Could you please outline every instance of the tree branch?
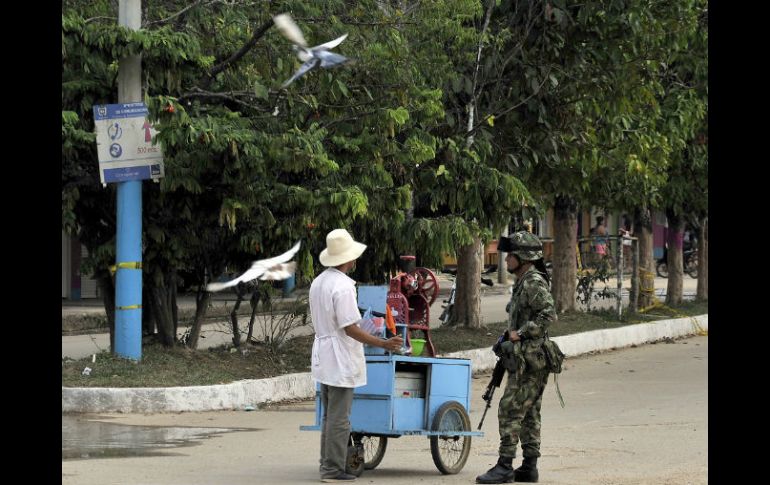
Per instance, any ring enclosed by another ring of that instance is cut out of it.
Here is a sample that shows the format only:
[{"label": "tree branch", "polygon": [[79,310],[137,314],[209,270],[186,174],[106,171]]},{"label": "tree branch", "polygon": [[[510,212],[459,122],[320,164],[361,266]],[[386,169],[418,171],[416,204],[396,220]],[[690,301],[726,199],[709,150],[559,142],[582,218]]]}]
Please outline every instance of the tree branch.
[{"label": "tree branch", "polygon": [[117,17],[103,16],[96,16],[98,17],[93,17],[85,20],[84,23],[88,23],[95,20],[118,20],[118,18]]},{"label": "tree branch", "polygon": [[193,87],[190,92],[185,93],[178,98],[179,103],[187,99],[192,98],[204,98],[217,99],[231,101],[245,107],[258,111],[268,111],[260,106],[247,103],[236,96],[240,95],[243,96],[254,97],[254,94],[246,91],[238,92],[231,91],[227,93],[210,92],[197,87]]},{"label": "tree branch", "polygon": [[[523,19],[524,29],[523,33],[520,36],[520,41],[511,49],[510,53],[503,62],[501,66],[498,70],[499,74],[494,89],[494,93],[495,97],[499,97],[503,84],[503,80],[507,66],[519,52],[523,55],[524,53],[523,48],[524,44],[529,37],[532,30],[535,24],[535,14],[533,10],[533,3],[530,1],[528,16]],[[518,12],[519,5],[517,1],[512,17],[515,19]]]},{"label": "tree branch", "polygon": [[538,87],[538,90],[530,95],[521,102],[498,113],[486,117],[472,128],[468,133],[470,135],[476,131],[490,116],[494,116],[496,118],[502,117],[509,112],[521,106],[538,93],[548,78],[551,70],[549,69]]},{"label": "tree branch", "polygon": [[[184,8],[178,12],[164,19],[154,20],[156,21],[147,22],[147,26],[160,23],[165,23],[179,16],[184,14],[191,9],[201,4],[203,0],[198,0]],[[214,2],[208,2],[211,3],[216,3]]]},{"label": "tree branch", "polygon": [[215,66],[211,70],[202,81],[202,85],[205,89],[209,87],[214,77],[225,69],[231,64],[236,62],[255,46],[257,42],[274,23],[272,17],[259,27],[254,33],[249,41],[240,49],[228,58]]},{"label": "tree branch", "polygon": [[380,109],[372,111],[357,114],[350,117],[333,120],[328,123],[320,125],[324,128],[329,128],[336,124],[348,121],[354,121],[364,117],[372,115],[377,113]]},{"label": "tree branch", "polygon": [[466,147],[470,147],[473,143],[473,126],[474,118],[477,106],[478,98],[476,91],[478,83],[478,76],[481,60],[481,56],[483,48],[484,36],[488,28],[491,16],[492,10],[495,4],[495,0],[489,0],[480,36],[479,37],[479,41],[476,59],[476,63],[472,83],[470,104],[468,108],[468,118],[467,129],[468,135],[466,139]]}]

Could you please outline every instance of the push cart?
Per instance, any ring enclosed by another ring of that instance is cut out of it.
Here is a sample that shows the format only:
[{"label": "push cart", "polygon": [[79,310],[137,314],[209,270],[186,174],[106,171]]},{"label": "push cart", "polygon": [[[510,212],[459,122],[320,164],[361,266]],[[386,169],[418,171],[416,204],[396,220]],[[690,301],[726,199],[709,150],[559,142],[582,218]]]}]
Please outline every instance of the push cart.
[{"label": "push cart", "polygon": [[[406,435],[428,436],[433,462],[441,474],[456,474],[464,467],[470,452],[472,436],[483,436],[483,432],[471,431],[470,416],[471,361],[467,359],[405,356],[396,354],[366,355],[367,385],[355,388],[350,419],[351,433],[346,472],[358,476],[366,469],[375,469],[383,459],[390,438],[396,438]],[[300,426],[301,430],[320,430],[323,411],[320,400],[320,386],[317,384],[315,425]]]}]

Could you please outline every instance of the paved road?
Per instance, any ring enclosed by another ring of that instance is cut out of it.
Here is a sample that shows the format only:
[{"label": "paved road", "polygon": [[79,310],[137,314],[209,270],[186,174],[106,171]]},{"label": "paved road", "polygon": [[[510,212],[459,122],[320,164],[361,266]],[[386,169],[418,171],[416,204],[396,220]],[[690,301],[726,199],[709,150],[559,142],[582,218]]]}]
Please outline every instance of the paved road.
[{"label": "paved road", "polygon": [[[644,485],[651,484],[682,485],[707,484],[708,464],[708,336],[692,338],[570,359],[559,381],[566,403],[564,410],[559,406],[552,380],[548,385],[543,401],[542,455],[539,464],[542,484]],[[317,483],[318,432],[299,431],[299,426],[314,422],[314,403],[304,402],[251,412],[238,411],[141,415],[112,414],[98,419],[116,423],[147,426],[182,426],[251,429],[218,435],[200,442],[198,446],[171,449],[163,456],[73,460],[62,461],[62,485],[135,485],[290,484]],[[387,483],[397,485],[470,483],[497,460],[497,401],[484,424],[485,437],[473,439],[470,457],[464,469],[457,475],[441,476],[433,465],[427,438],[414,436],[391,440],[383,461],[377,469],[364,472],[357,483]],[[482,415],[481,396],[489,376],[473,379],[471,421],[475,429]]]},{"label": "paved road", "polygon": [[[75,359],[86,357],[104,350],[109,350],[109,335],[104,332],[62,337],[62,358],[67,357]],[[503,287],[496,283],[495,287],[490,288],[482,287],[482,321],[486,323],[500,322],[506,319],[505,306],[510,296]],[[199,348],[206,348],[232,342],[232,331],[228,317],[217,322],[204,325],[201,332],[202,337],[199,341]],[[104,308],[91,301],[81,306],[63,305],[63,315],[72,315],[77,313],[98,314],[104,315]],[[442,301],[448,296],[440,295],[431,308],[430,326],[434,328],[439,326],[438,316],[440,315]],[[684,298],[694,298],[697,285],[697,280],[685,276],[684,283]],[[664,300],[667,280],[658,277],[655,281],[656,295]],[[615,308],[615,299],[605,299],[593,302],[592,308]],[[249,317],[248,313],[239,317],[239,326],[242,332],[242,340],[245,340]],[[630,287],[630,279],[625,279],[623,287],[622,295],[625,308],[628,304],[628,291]],[[260,339],[264,334],[255,322],[254,337]],[[308,334],[313,332],[309,326],[292,334]],[[616,280],[610,280],[609,287],[614,290],[617,286]],[[217,306],[223,307],[226,303],[217,300]],[[179,336],[185,332],[186,328],[179,328]],[[244,302],[242,308],[249,309],[248,302]],[[183,305],[191,306],[190,302],[185,300]],[[234,303],[229,302],[229,309]],[[450,284],[448,281],[441,284]]]}]

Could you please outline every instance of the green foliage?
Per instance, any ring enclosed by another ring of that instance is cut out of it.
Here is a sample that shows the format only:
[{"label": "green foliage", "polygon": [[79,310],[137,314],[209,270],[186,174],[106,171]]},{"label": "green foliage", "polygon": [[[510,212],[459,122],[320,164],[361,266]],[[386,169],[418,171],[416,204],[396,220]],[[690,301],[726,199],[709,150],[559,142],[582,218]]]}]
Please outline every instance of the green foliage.
[{"label": "green foliage", "polygon": [[[592,301],[597,300],[613,298],[617,298],[617,292],[610,289],[608,284],[610,277],[610,262],[609,257],[603,257],[595,264],[590,269],[581,271],[578,277],[578,281],[576,289],[577,296],[576,297],[579,303],[586,305],[586,310],[590,313]],[[598,282],[603,284],[602,290],[595,291],[595,287]]]},{"label": "green foliage", "polygon": [[678,47],[666,60],[661,69],[663,88],[660,95],[663,114],[659,128],[671,140],[672,150],[667,175],[667,183],[662,192],[665,208],[673,214],[699,219],[708,215],[708,126],[707,122],[708,102],[708,18],[707,3],[703,0],[693,0],[688,3],[691,8],[683,12],[680,24],[680,36],[676,37]]},{"label": "green foliage", "polygon": [[[114,240],[114,187],[101,188],[98,177],[91,110],[94,104],[116,102],[118,65],[122,56],[141,53],[145,98],[165,156],[166,176],[159,184],[144,183],[145,259],[150,272],[177,269],[195,283],[246,267],[252,260],[285,251],[296,239],[304,242],[298,261],[300,283],[309,281],[319,268],[313,257],[325,246],[325,234],[343,226],[370,246],[355,276],[364,281],[381,281],[403,252],[415,252],[423,265],[440,265],[440,256],[480,236],[485,241],[497,235],[513,214],[526,210],[542,211],[560,196],[582,204],[621,207],[675,205],[683,210],[707,210],[707,45],[705,0],[540,2],[449,0],[406,2],[279,1],[257,8],[242,2],[147,2],[141,31],[133,32],[116,25],[114,2],[63,1],[62,20],[62,226],[82,239],[92,251]],[[349,37],[335,50],[356,60],[354,64],[336,69],[311,71],[283,91],[278,87],[300,66],[287,41],[269,25],[271,16],[289,10],[312,45],[349,33]],[[93,265],[104,268],[113,262],[101,261]]]},{"label": "green foliage", "polygon": [[[94,104],[115,102],[118,63],[123,56],[141,53],[145,100],[158,133],[154,142],[163,146],[166,177],[158,184],[144,183],[144,256],[147,272],[179,270],[188,282],[244,268],[252,260],[286,250],[297,238],[305,242],[298,258],[300,283],[315,275],[313,256],[325,246],[324,235],[333,228],[345,227],[371,246],[359,277],[377,279],[394,267],[399,253],[413,250],[430,262],[479,233],[491,238],[490,224],[501,226],[505,213],[528,199],[527,191],[516,178],[489,165],[491,152],[463,147],[461,131],[446,131],[447,79],[454,79],[458,70],[467,71],[479,33],[474,21],[481,12],[477,1],[445,1],[411,4],[403,11],[380,2],[364,2],[353,7],[343,2],[279,2],[261,10],[239,3],[190,5],[180,1],[147,4],[141,31],[117,27],[112,2],[64,1],[62,19],[63,139],[63,220],[78,234],[97,221],[82,208],[89,203],[103,208],[104,234],[114,233],[114,213],[107,218],[115,188],[100,189],[96,172],[91,109]],[[337,50],[356,59],[355,66],[311,72],[285,90],[276,89],[299,65],[286,40],[274,29],[268,29],[251,44],[247,44],[274,14],[290,10],[311,44],[349,32],[349,37]],[[110,243],[111,238],[82,238],[90,249]],[[75,169],[88,177],[69,176]],[[233,55],[249,45],[241,57]]]}]

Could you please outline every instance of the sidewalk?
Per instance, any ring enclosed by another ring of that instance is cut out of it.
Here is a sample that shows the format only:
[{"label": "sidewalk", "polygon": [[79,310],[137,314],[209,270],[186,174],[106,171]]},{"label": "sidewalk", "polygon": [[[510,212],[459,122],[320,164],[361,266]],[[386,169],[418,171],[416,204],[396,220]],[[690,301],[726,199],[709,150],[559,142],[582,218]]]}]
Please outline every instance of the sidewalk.
[{"label": "sidewalk", "polygon": [[[62,318],[73,316],[105,316],[105,311],[101,298],[94,299],[70,300],[62,300]],[[431,308],[440,308],[442,300],[448,297],[453,281],[453,277],[446,273],[437,273],[436,275],[439,286],[439,294]],[[231,309],[236,301],[235,293],[229,291],[213,294],[210,310],[218,309]],[[481,295],[505,294],[512,284],[511,276],[508,277],[508,282],[503,284],[497,283],[497,274],[493,273],[485,276],[493,280],[494,286],[481,285]],[[184,294],[178,296],[177,300],[179,311],[195,312],[195,294]],[[289,298],[278,297],[274,301],[275,308],[284,308],[297,298],[307,294],[309,288],[297,288]],[[683,283],[683,293],[686,299],[696,296],[697,280],[685,275]],[[655,293],[658,298],[665,298],[668,279],[655,278]],[[630,277],[624,277],[622,296],[627,300],[631,285]],[[247,297],[242,303],[238,314],[250,314],[251,310]],[[611,278],[608,282],[608,287],[613,290],[617,288],[617,278]],[[600,289],[603,285],[599,283],[595,288]],[[107,331],[95,329],[94,332]]]},{"label": "sidewalk", "polygon": [[[70,300],[62,300],[62,318],[73,316],[105,316],[105,311],[101,297],[92,299]],[[237,301],[236,295],[231,291],[226,290],[213,294],[210,309],[223,308],[231,309]],[[439,293],[433,306],[440,305],[442,299],[447,298],[450,292],[454,277],[446,273],[435,273],[439,286]],[[493,280],[494,286],[481,285],[481,294],[504,294],[512,284],[510,275],[506,284],[497,283],[497,274],[493,273],[485,276]],[[309,288],[297,288],[288,298],[280,297],[274,299],[273,303],[276,308],[284,308],[301,296],[306,296]],[[196,307],[196,299],[195,294],[182,294],[177,297],[178,310],[194,312]],[[239,314],[250,314],[251,310],[248,294],[239,308]]]}]

